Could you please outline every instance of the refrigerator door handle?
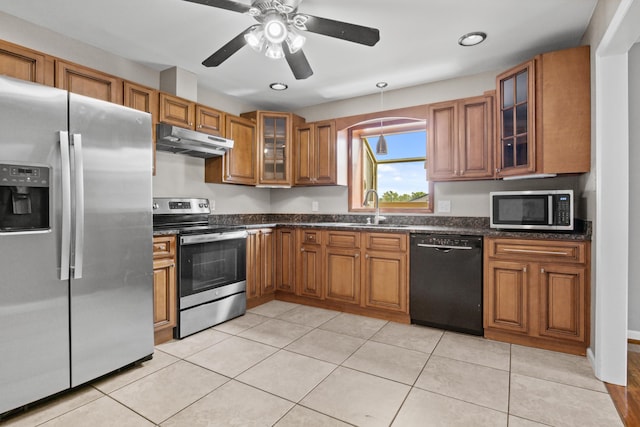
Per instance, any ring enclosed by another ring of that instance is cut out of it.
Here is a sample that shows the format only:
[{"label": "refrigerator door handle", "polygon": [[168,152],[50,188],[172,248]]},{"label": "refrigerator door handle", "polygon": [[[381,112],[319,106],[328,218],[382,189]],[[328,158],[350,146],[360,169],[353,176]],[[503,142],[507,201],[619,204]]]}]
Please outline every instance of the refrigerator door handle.
[{"label": "refrigerator door handle", "polygon": [[83,164],[82,141],[81,134],[72,134],[71,143],[74,152],[75,192],[75,239],[73,259],[71,266],[73,271],[73,278],[78,279],[82,278],[83,266],[84,232],[84,183]]},{"label": "refrigerator door handle", "polygon": [[70,155],[69,136],[67,131],[59,131],[59,139],[61,159],[62,209],[61,242],[60,280],[68,280],[70,267],[70,249],[71,209],[71,189],[70,166]]}]

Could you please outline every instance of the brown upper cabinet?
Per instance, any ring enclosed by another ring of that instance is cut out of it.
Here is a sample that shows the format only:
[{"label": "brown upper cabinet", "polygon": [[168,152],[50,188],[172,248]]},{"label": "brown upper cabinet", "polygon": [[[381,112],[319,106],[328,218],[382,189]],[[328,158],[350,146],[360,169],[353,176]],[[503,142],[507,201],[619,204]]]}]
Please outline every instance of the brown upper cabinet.
[{"label": "brown upper cabinet", "polygon": [[256,126],[255,122],[249,119],[228,114],[227,113],[225,121],[226,137],[234,140],[234,147],[223,156],[206,159],[205,164],[205,182],[214,183],[229,183],[249,185],[255,185],[257,182],[257,149]]},{"label": "brown upper cabinet", "polygon": [[492,93],[481,96],[450,101],[429,105],[428,160],[428,176],[431,181],[444,181],[485,179],[493,177],[493,129],[494,125],[493,112],[494,95]]},{"label": "brown upper cabinet", "polygon": [[291,113],[263,111],[254,111],[240,115],[255,122],[257,126],[258,144],[258,180],[257,185],[274,186],[289,186],[293,185],[292,170],[292,139],[294,127],[303,123],[304,119]]},{"label": "brown upper cabinet", "polygon": [[198,131],[209,134],[219,136],[224,136],[225,132],[225,113],[221,111],[202,105],[196,103],[192,101],[162,92],[160,92],[159,99],[159,116],[158,121],[180,127]]},{"label": "brown upper cabinet", "polygon": [[195,115],[195,102],[174,96],[161,92],[159,96],[159,116],[158,121],[161,122],[184,128],[194,129]]},{"label": "brown upper cabinet", "polygon": [[497,76],[497,134],[495,150],[496,173],[498,177],[547,173],[551,174],[588,172],[590,168],[590,118],[590,56],[589,45],[542,54]]},{"label": "brown upper cabinet", "polygon": [[294,170],[294,185],[333,185],[337,183],[336,135],[335,120],[319,122],[302,124],[295,128],[294,137],[294,157],[295,161]]},{"label": "brown upper cabinet", "polygon": [[42,53],[0,40],[0,74],[19,79],[52,86],[54,85],[54,59]]},{"label": "brown upper cabinet", "polygon": [[225,113],[221,111],[198,104],[195,105],[195,130],[205,133],[218,136],[225,136]]},{"label": "brown upper cabinet", "polygon": [[70,92],[122,105],[123,103],[123,80],[117,77],[113,76],[76,64],[57,59],[55,61],[55,86],[59,88],[68,90]]},{"label": "brown upper cabinet", "polygon": [[139,85],[131,82],[125,81],[124,84],[124,95],[123,100],[124,106],[125,106],[152,114],[152,131],[153,153],[153,176],[156,172],[156,151],[155,147],[156,141],[156,127],[158,116],[158,91],[154,89]]}]

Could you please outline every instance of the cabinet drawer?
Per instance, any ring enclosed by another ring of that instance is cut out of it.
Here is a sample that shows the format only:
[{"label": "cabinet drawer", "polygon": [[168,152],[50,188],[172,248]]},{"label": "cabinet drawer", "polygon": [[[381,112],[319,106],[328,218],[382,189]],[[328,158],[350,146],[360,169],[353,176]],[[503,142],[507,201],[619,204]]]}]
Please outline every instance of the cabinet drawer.
[{"label": "cabinet drawer", "polygon": [[520,240],[498,239],[486,239],[488,253],[489,257],[529,260],[532,261],[549,261],[585,264],[586,260],[586,242],[580,242],[559,241],[541,240]]},{"label": "cabinet drawer", "polygon": [[309,244],[316,244],[320,245],[322,242],[321,233],[322,235],[321,231],[315,230],[301,230],[301,237],[302,243]]},{"label": "cabinet drawer", "polygon": [[153,259],[174,257],[176,253],[176,237],[173,235],[169,235],[167,236],[158,236],[153,238]]},{"label": "cabinet drawer", "polygon": [[371,250],[394,251],[407,251],[407,234],[375,233],[365,233],[365,241],[366,249]]},{"label": "cabinet drawer", "polygon": [[360,232],[329,231],[326,234],[326,245],[331,247],[354,248],[360,248]]}]

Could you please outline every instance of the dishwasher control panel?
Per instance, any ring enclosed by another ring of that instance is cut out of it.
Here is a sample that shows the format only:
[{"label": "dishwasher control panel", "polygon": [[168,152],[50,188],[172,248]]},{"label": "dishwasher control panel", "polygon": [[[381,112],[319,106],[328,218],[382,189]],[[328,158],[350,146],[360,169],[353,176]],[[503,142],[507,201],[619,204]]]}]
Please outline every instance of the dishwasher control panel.
[{"label": "dishwasher control panel", "polygon": [[421,245],[429,245],[429,247],[481,247],[482,237],[478,236],[438,235],[414,235],[414,243]]}]

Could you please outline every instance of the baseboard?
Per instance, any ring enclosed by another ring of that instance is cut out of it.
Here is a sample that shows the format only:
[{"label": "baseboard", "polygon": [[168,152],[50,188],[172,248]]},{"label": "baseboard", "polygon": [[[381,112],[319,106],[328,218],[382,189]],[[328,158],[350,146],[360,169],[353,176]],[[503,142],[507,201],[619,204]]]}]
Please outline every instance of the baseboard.
[{"label": "baseboard", "polygon": [[628,330],[628,338],[629,340],[640,341],[640,331],[638,331]]},{"label": "baseboard", "polygon": [[588,348],[587,349],[586,356],[591,366],[594,373],[597,376],[596,368],[595,363],[595,356],[592,348],[590,347]]}]

